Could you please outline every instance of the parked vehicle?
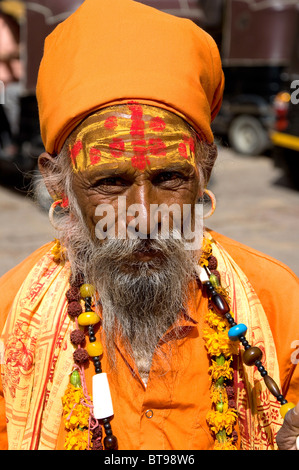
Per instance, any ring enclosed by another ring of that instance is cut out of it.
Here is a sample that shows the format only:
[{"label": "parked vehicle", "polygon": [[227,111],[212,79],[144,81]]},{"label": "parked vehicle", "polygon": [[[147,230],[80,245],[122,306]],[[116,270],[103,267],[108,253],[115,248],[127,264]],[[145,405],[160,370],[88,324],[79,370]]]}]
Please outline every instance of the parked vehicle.
[{"label": "parked vehicle", "polygon": [[284,169],[287,177],[289,181],[294,188],[299,189],[299,22],[298,20],[297,40],[293,51],[292,60],[286,74],[286,80],[283,89],[277,95],[274,102],[274,108],[276,117],[275,124],[270,134],[270,136],[273,146],[272,154],[276,165]]},{"label": "parked vehicle", "polygon": [[[285,68],[289,65],[291,45],[294,41],[299,11],[293,0],[204,0],[180,2],[179,0],[139,0],[140,2],[178,16],[187,17],[202,27],[214,37],[220,49],[226,78],[223,106],[213,125],[215,135],[227,137],[231,146],[240,154],[260,154],[271,144],[268,131],[274,121],[273,106],[273,99],[280,89]],[[7,4],[18,5],[20,18],[20,53],[19,60],[22,67],[22,78],[18,81],[14,79],[10,84],[5,85],[6,99],[11,99],[13,104],[10,109],[14,111],[13,118],[8,111],[8,107],[0,103],[0,170],[6,174],[17,170],[22,173],[36,173],[38,156],[43,150],[39,127],[38,112],[35,91],[39,64],[42,56],[44,39],[58,24],[66,18],[82,4],[83,0],[28,0],[18,1],[0,0],[0,21]],[[46,192],[36,189],[38,199],[43,206],[48,204]],[[35,185],[35,175],[32,180]]]},{"label": "parked vehicle", "polygon": [[226,77],[226,86],[222,108],[213,126],[214,132],[227,137],[230,146],[240,154],[251,155],[261,154],[272,146],[268,133],[274,122],[273,103],[275,96],[282,87],[285,69],[289,66],[291,58],[291,52],[296,39],[299,11],[295,1],[289,0],[228,0],[223,2],[223,24],[221,46],[222,60]]},{"label": "parked vehicle", "polygon": [[224,70],[227,84],[222,106],[219,114],[213,124],[213,130],[215,134],[227,140],[229,144],[238,154],[245,155],[260,155],[271,147],[271,142],[269,138],[269,129],[273,124],[274,116],[272,103],[274,96],[274,90],[277,90],[281,81],[280,77],[282,72],[282,67],[266,66],[237,66],[235,67],[224,67]]}]

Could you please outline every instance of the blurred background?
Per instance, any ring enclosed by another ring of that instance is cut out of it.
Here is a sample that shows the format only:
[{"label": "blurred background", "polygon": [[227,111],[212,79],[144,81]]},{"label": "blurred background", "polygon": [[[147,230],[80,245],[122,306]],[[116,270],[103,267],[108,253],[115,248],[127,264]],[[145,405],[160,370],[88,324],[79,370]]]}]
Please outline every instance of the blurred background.
[{"label": "blurred background", "polygon": [[[278,259],[286,264],[299,276],[299,253],[298,244],[299,222],[299,0],[149,0],[140,2],[174,15],[191,19],[214,37],[221,53],[226,80],[226,85],[222,108],[213,125],[219,155],[210,185],[217,199],[217,210],[208,223],[209,227]],[[83,2],[78,0],[34,0],[28,1],[0,0],[0,255],[0,275],[13,267],[38,247],[51,240],[55,235],[47,216],[50,200],[48,193],[39,182],[37,159],[43,148],[40,136],[35,89],[39,64],[42,56],[44,39],[59,23],[65,19]]]}]

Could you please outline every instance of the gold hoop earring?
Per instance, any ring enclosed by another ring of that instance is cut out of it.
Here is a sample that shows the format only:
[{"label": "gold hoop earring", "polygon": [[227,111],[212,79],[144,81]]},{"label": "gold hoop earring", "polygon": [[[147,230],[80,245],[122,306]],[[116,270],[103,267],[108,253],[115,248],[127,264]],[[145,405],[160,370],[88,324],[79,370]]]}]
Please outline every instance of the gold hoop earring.
[{"label": "gold hoop earring", "polygon": [[49,218],[50,222],[54,229],[58,231],[59,229],[58,224],[57,226],[54,220],[54,215],[56,207],[60,205],[61,209],[66,209],[68,206],[68,202],[67,198],[62,198],[64,199],[59,199],[54,201],[51,206],[49,210]]},{"label": "gold hoop earring", "polygon": [[216,208],[216,198],[212,191],[205,189],[204,192],[209,198],[211,202],[211,208],[208,213],[203,216],[203,220],[204,219],[210,218],[214,213]]}]

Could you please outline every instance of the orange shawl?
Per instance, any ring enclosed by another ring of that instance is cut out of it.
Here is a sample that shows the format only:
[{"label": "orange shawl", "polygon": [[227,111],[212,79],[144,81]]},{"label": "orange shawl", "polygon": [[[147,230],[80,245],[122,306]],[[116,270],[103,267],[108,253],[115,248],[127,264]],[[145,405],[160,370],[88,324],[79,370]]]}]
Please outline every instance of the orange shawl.
[{"label": "orange shawl", "polygon": [[[2,335],[5,347],[5,363],[2,367],[2,377],[6,403],[7,429],[10,449],[34,450],[39,449],[55,449],[61,420],[62,408],[61,399],[68,383],[73,364],[73,348],[69,338],[73,325],[66,312],[66,302],[65,293],[69,287],[69,264],[56,264],[51,249],[34,267],[24,282],[16,298]],[[276,449],[275,436],[282,423],[279,413],[279,405],[269,392],[256,369],[243,366],[239,356],[238,366],[235,371],[235,385],[237,393],[237,405],[242,449]],[[232,309],[237,322],[245,323],[248,327],[247,339],[251,344],[259,346],[265,353],[264,365],[270,376],[279,384],[279,374],[276,353],[272,334],[264,311],[258,298],[246,277],[224,249],[213,239],[213,252],[217,259],[223,286],[228,286]]]}]

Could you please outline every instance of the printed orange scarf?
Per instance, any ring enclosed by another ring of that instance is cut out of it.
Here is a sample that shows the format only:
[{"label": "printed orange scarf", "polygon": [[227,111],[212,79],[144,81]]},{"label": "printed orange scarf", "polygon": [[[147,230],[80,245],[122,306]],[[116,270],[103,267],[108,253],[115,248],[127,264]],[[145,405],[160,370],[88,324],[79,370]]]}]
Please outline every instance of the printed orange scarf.
[{"label": "printed orange scarf", "polygon": [[[1,337],[5,346],[5,364],[1,366],[1,371],[6,404],[7,427],[9,446],[10,450],[46,450],[55,449],[62,413],[61,398],[65,392],[73,365],[73,348],[69,338],[74,325],[67,314],[65,293],[69,287],[70,265],[57,263],[51,249],[34,267],[19,290]],[[267,389],[255,368],[244,368],[239,354],[238,366],[234,374],[234,382],[236,390],[238,417],[242,449],[276,449],[275,436],[282,423],[279,411],[279,405]],[[229,255],[218,243],[212,240],[214,254],[218,260],[218,270],[221,275],[222,285],[228,287],[232,310],[237,322],[248,325],[247,340],[263,350],[265,359],[264,366],[279,386],[279,371],[273,337],[263,307],[246,277]],[[205,237],[212,238],[206,232]]]}]

